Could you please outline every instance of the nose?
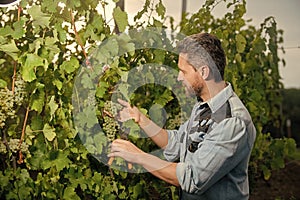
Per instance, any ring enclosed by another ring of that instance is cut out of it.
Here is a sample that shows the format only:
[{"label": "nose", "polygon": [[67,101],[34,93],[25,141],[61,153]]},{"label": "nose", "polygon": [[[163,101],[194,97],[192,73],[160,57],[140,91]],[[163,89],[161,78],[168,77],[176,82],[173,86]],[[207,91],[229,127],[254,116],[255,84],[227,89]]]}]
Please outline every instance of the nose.
[{"label": "nose", "polygon": [[179,71],[177,79],[177,81],[183,81],[183,76],[181,71]]}]

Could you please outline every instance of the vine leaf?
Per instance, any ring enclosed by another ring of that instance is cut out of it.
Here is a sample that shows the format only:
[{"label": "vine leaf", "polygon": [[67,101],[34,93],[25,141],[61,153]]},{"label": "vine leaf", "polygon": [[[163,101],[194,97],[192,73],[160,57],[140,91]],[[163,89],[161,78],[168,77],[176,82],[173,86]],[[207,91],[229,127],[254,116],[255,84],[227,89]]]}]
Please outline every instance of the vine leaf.
[{"label": "vine leaf", "polygon": [[50,21],[50,17],[51,19],[50,15],[46,14],[41,11],[41,7],[37,5],[36,5],[32,6],[32,7],[28,9],[28,13],[32,16],[33,20],[33,25],[36,26],[45,27],[49,27]]},{"label": "vine leaf", "polygon": [[113,16],[115,20],[120,32],[121,32],[125,31],[126,27],[128,24],[128,17],[126,12],[122,11],[120,7],[115,7],[117,8],[114,8],[113,12]]},{"label": "vine leaf", "polygon": [[166,9],[162,2],[162,0],[160,0],[158,4],[156,6],[156,11],[159,16],[163,19],[165,16]]},{"label": "vine leaf", "polygon": [[0,51],[2,51],[6,53],[10,56],[15,60],[17,60],[17,52],[19,52],[19,50],[16,45],[14,41],[12,40],[8,42],[4,37],[0,36]]},{"label": "vine leaf", "polygon": [[44,126],[43,131],[45,138],[49,141],[53,141],[53,140],[56,136],[55,129],[51,127],[47,122]]},{"label": "vine leaf", "polygon": [[67,73],[71,73],[75,71],[79,66],[79,62],[76,58],[72,57],[71,58],[71,59],[67,61],[64,61],[62,65],[61,64],[61,68],[67,72]]},{"label": "vine leaf", "polygon": [[78,200],[80,199],[78,195],[76,194],[75,189],[76,188],[72,187],[69,186],[65,188],[63,196],[65,199],[71,199],[75,200],[79,199]]},{"label": "vine leaf", "polygon": [[22,38],[25,33],[25,31],[23,27],[25,24],[26,19],[21,19],[23,20],[18,21],[13,24],[14,30],[12,34],[12,35],[14,39],[18,39]]},{"label": "vine leaf", "polygon": [[[45,92],[43,89],[44,88],[39,88],[34,94],[33,92],[32,98],[31,109],[37,111],[39,115],[42,111],[44,106]],[[43,87],[42,85],[39,87]]]},{"label": "vine leaf", "polygon": [[247,41],[246,40],[244,37],[245,36],[243,36],[239,34],[240,35],[236,35],[236,44],[237,52],[242,53],[245,49]]},{"label": "vine leaf", "polygon": [[49,103],[48,104],[50,108],[50,121],[51,121],[54,115],[54,114],[58,107],[58,105],[55,101],[55,96],[52,96]]},{"label": "vine leaf", "polygon": [[2,79],[0,79],[0,88],[4,88],[7,87],[7,82]]},{"label": "vine leaf", "polygon": [[26,81],[31,82],[36,79],[35,71],[35,67],[39,66],[43,66],[44,65],[43,58],[42,58],[35,54],[27,54],[26,56],[26,60],[24,65],[21,69],[22,78]]}]

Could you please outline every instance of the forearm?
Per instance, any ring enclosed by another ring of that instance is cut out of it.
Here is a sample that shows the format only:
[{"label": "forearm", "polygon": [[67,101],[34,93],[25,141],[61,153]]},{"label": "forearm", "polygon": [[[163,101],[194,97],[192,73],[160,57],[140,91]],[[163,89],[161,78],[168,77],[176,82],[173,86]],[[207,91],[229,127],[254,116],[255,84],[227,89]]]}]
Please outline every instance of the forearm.
[{"label": "forearm", "polygon": [[166,130],[160,127],[151,120],[144,115],[142,114],[141,113],[138,122],[137,122],[139,125],[150,138],[161,148],[165,148],[165,147],[168,143],[168,134]]},{"label": "forearm", "polygon": [[124,107],[119,113],[119,120],[122,122],[126,121],[129,119],[133,119],[145,132],[160,148],[164,148],[168,143],[168,135],[167,131],[158,126],[143,114],[137,107],[133,106],[132,106],[127,102],[123,100],[119,99],[118,98],[118,102]]},{"label": "forearm", "polygon": [[142,165],[145,169],[155,176],[173,185],[178,186],[179,186],[179,183],[176,175],[176,171],[177,163],[168,162],[161,159],[157,157],[150,154],[144,153],[140,155],[139,154],[138,164]]}]

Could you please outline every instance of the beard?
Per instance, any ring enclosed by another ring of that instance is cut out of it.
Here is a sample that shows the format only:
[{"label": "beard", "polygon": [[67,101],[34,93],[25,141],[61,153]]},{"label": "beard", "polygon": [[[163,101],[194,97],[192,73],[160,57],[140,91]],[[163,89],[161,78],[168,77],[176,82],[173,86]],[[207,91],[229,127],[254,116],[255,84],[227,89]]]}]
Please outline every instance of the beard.
[{"label": "beard", "polygon": [[203,90],[203,86],[198,82],[194,82],[191,84],[184,82],[183,81],[183,85],[186,95],[186,96],[191,97],[196,97],[198,100],[201,99],[201,95]]}]

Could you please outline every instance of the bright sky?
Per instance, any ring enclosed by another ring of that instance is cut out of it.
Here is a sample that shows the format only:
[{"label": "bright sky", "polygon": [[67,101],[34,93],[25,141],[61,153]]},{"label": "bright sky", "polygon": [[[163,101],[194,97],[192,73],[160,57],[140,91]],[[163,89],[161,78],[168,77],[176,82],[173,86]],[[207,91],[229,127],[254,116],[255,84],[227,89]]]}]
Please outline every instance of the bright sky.
[{"label": "bright sky", "polygon": [[[259,24],[263,22],[266,17],[273,16],[277,22],[278,28],[284,30],[284,46],[286,49],[286,54],[280,54],[280,57],[285,59],[286,63],[285,67],[280,66],[280,72],[285,88],[300,88],[300,40],[300,0],[247,0],[247,11],[245,19],[253,19],[251,24],[259,26]],[[167,14],[175,18],[177,22],[180,20],[182,0],[163,0],[164,5],[166,6]],[[140,10],[142,9],[144,0],[125,0],[125,9],[129,16],[129,20]],[[187,12],[192,13],[197,11],[203,4],[204,0],[187,0]],[[222,16],[225,12],[224,6],[218,6],[213,13],[217,16]]]}]

